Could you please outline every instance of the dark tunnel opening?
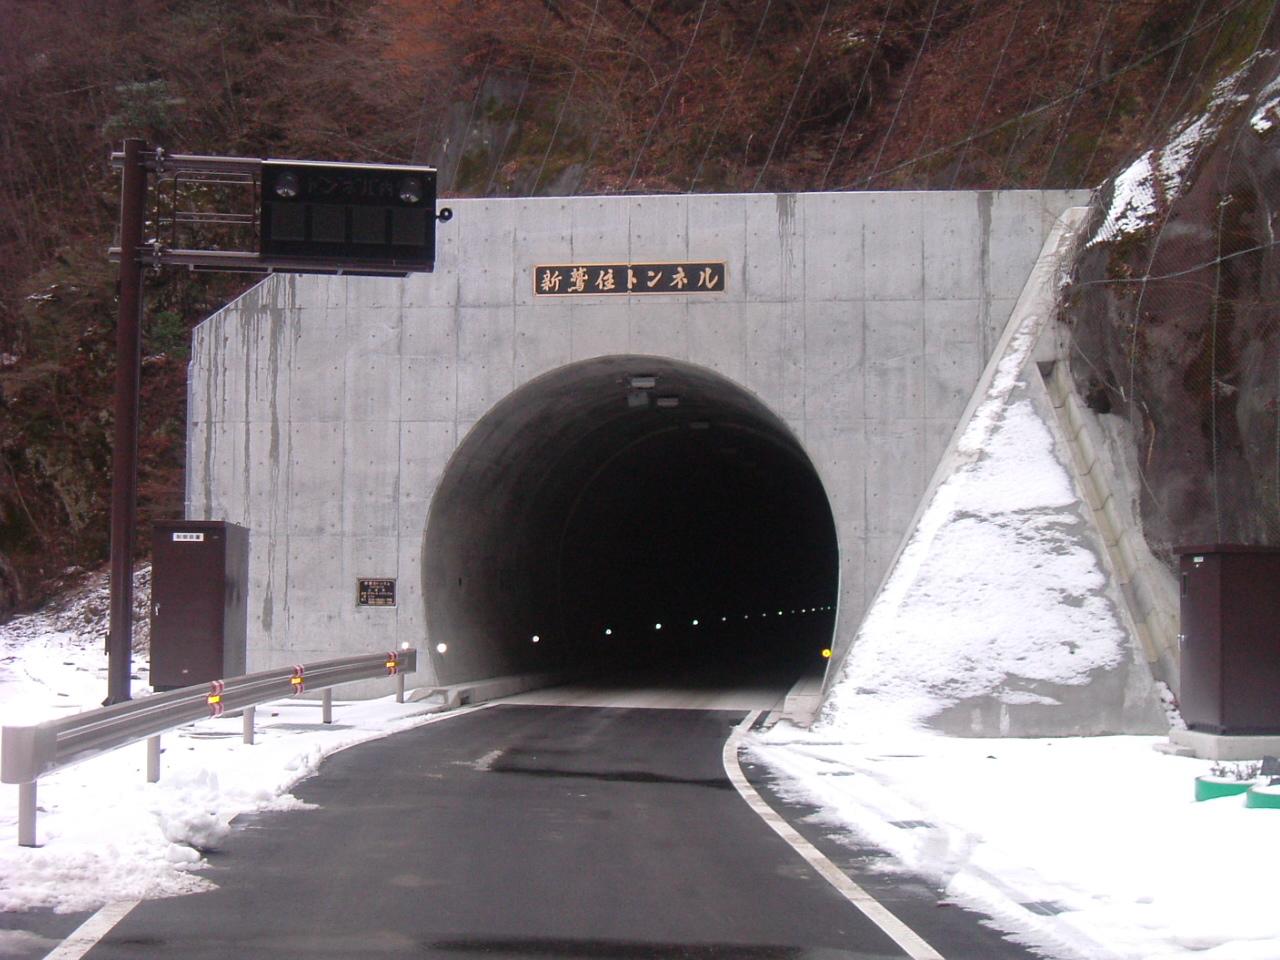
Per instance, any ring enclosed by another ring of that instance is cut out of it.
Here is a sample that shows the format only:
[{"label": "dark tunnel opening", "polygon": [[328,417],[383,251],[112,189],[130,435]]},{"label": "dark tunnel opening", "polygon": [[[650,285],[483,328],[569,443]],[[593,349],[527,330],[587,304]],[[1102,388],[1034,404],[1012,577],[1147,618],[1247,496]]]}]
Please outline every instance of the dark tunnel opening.
[{"label": "dark tunnel opening", "polygon": [[822,650],[831,644],[839,573],[836,534],[826,494],[810,461],[784,423],[742,388],[710,371],[666,358],[610,356],[565,367],[532,381],[503,400],[477,424],[451,460],[432,503],[424,544],[424,593],[432,660],[438,680],[444,684],[526,672],[591,678],[595,683],[710,687],[783,686],[824,666]]}]

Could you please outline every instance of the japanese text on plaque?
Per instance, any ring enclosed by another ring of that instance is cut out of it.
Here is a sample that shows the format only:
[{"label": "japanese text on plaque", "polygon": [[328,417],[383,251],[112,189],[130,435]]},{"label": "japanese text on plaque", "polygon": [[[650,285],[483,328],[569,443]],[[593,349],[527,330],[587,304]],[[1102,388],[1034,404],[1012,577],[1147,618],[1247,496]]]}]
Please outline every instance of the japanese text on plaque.
[{"label": "japanese text on plaque", "polygon": [[722,293],[725,286],[725,262],[691,262],[691,263],[539,265],[534,270],[535,294],[541,296],[670,293]]}]

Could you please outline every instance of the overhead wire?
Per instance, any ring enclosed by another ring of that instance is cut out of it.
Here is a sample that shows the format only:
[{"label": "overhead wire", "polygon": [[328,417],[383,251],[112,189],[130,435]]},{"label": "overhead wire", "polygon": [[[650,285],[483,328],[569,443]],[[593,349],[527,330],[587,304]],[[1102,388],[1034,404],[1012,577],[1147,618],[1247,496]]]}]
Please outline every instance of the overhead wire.
[{"label": "overhead wire", "polygon": [[538,186],[563,122],[564,117],[572,98],[573,91],[581,71],[581,67],[599,14],[600,0],[595,0],[591,18],[582,45],[582,50],[576,62],[569,86],[558,110],[555,124],[529,192],[536,195]]},{"label": "overhead wire", "polygon": [[853,119],[857,111],[870,76],[871,69],[881,45],[883,34],[893,7],[893,0],[886,4],[872,49],[868,54],[861,79],[843,123],[830,159],[824,172],[819,188],[824,190]]},{"label": "overhead wire", "polygon": [[[919,142],[922,149],[927,145],[935,122],[942,111],[928,111],[925,128]],[[977,12],[986,0],[972,0],[968,7],[969,15],[962,25],[955,28],[955,32],[959,32],[973,23],[978,19]],[[919,89],[914,96],[919,96]]]},{"label": "overhead wire", "polygon": [[1109,0],[1106,14],[1099,29],[1093,45],[1085,59],[1075,93],[1071,100],[1062,123],[1058,138],[1043,171],[1041,179],[1041,188],[1045,189],[1059,151],[1070,129],[1070,123],[1082,91],[1082,86],[1086,79],[1095,57],[1110,24],[1115,8],[1115,0]]},{"label": "overhead wire", "polygon": [[[605,134],[605,124],[599,124],[593,138],[586,158],[583,165],[585,171],[589,171],[599,145]],[[616,115],[621,100],[625,92],[625,84],[619,82],[610,109],[610,116]],[[647,25],[656,0],[649,0],[648,4],[640,21],[641,31]],[[626,6],[629,14],[636,14],[636,9],[629,2]],[[665,39],[665,33],[661,34]]]},{"label": "overhead wire", "polygon": [[822,36],[826,21],[830,11],[830,0],[827,0],[807,56],[792,93],[774,136],[764,162],[753,185],[753,190],[758,190],[771,161],[778,142],[784,130],[806,76],[817,45]]},{"label": "overhead wire", "polygon": [[[484,196],[489,196],[494,186],[498,173],[501,168],[526,99],[532,80],[533,72],[537,59],[536,53],[529,56],[529,63],[517,102],[508,125],[508,130],[501,145],[495,150],[493,164],[484,191]],[[539,44],[549,22],[552,8],[548,5],[544,5],[543,16],[535,40],[535,47]]]},{"label": "overhead wire", "polygon": [[623,187],[622,192],[627,193],[635,179],[643,155],[647,149],[659,121],[663,114],[695,44],[704,18],[709,0],[702,0],[697,19],[688,45],[676,71],[668,85],[662,101],[636,154],[630,175]]},{"label": "overhead wire", "polygon": [[772,0],[766,0],[759,24],[756,29],[740,70],[731,90],[725,99],[725,103],[693,175],[688,192],[692,193],[731,105],[735,102],[736,94],[746,74],[771,8]]},{"label": "overhead wire", "polygon": [[[1018,6],[1014,13],[981,102],[970,127],[971,134],[984,114],[996,81],[1002,66],[1020,17],[1027,0],[1019,0]],[[970,145],[967,141],[955,163],[949,189],[954,189],[968,153]]]},{"label": "overhead wire", "polygon": [[863,181],[864,189],[875,178],[878,167],[888,143],[892,137],[902,106],[909,92],[913,80],[929,38],[936,16],[940,0],[934,0],[927,25],[901,94],[898,99],[889,125],[884,137],[881,142],[872,170]]},{"label": "overhead wire", "polygon": [[[863,178],[864,184],[877,177],[883,177],[955,149],[967,142],[974,142],[1031,117],[1037,116],[1067,101],[1078,94],[1074,90],[1068,94],[1053,98],[1032,108],[1027,109],[1017,115],[986,127],[978,132],[905,160],[874,175]],[[1088,91],[1105,85],[1118,77],[1140,68],[1179,44],[1186,38],[1202,32],[1215,24],[1220,24],[1230,13],[1253,0],[1236,0],[1218,11],[1211,19],[1155,50],[1083,86],[1083,91]]]}]

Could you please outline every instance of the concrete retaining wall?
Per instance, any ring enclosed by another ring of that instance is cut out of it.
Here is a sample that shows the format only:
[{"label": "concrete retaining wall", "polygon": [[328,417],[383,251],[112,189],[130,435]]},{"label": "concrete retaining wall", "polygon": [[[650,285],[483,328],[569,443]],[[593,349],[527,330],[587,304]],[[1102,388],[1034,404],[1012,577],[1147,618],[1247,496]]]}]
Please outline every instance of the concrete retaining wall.
[{"label": "concrete retaining wall", "polygon": [[[894,553],[1053,223],[1062,210],[1087,200],[1083,192],[983,192],[561,198],[451,201],[456,218],[440,228],[437,273],[399,280],[271,276],[194,331],[189,398],[187,516],[232,520],[251,528],[249,669],[408,642],[447,640],[427,637],[421,581],[423,532],[429,505],[456,447],[495,404],[524,383],[574,361],[609,355],[659,356],[707,367],[751,392],[791,429],[813,462],[830,498],[839,540],[841,575],[836,649],[848,644]],[[727,282],[724,293],[545,299],[534,295],[533,270],[540,263],[725,261]],[[396,607],[358,607],[355,582],[362,576],[397,579]]]}]

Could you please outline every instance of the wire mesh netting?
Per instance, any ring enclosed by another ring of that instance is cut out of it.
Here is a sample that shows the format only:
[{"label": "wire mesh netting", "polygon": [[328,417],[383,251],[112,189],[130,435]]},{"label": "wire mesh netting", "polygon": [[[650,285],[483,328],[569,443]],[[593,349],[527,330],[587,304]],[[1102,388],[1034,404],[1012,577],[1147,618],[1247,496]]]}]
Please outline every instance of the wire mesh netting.
[{"label": "wire mesh netting", "polygon": [[1280,199],[1280,162],[1274,133],[1280,125],[1280,58],[1259,40],[1258,49],[1236,70],[1215,84],[1206,102],[1101,189],[1063,313],[1073,330],[1072,369],[1080,389],[1096,412],[1125,415],[1133,431],[1144,528],[1150,545],[1168,560],[1176,546],[1209,543],[1280,544],[1280,306],[1274,221]]}]

